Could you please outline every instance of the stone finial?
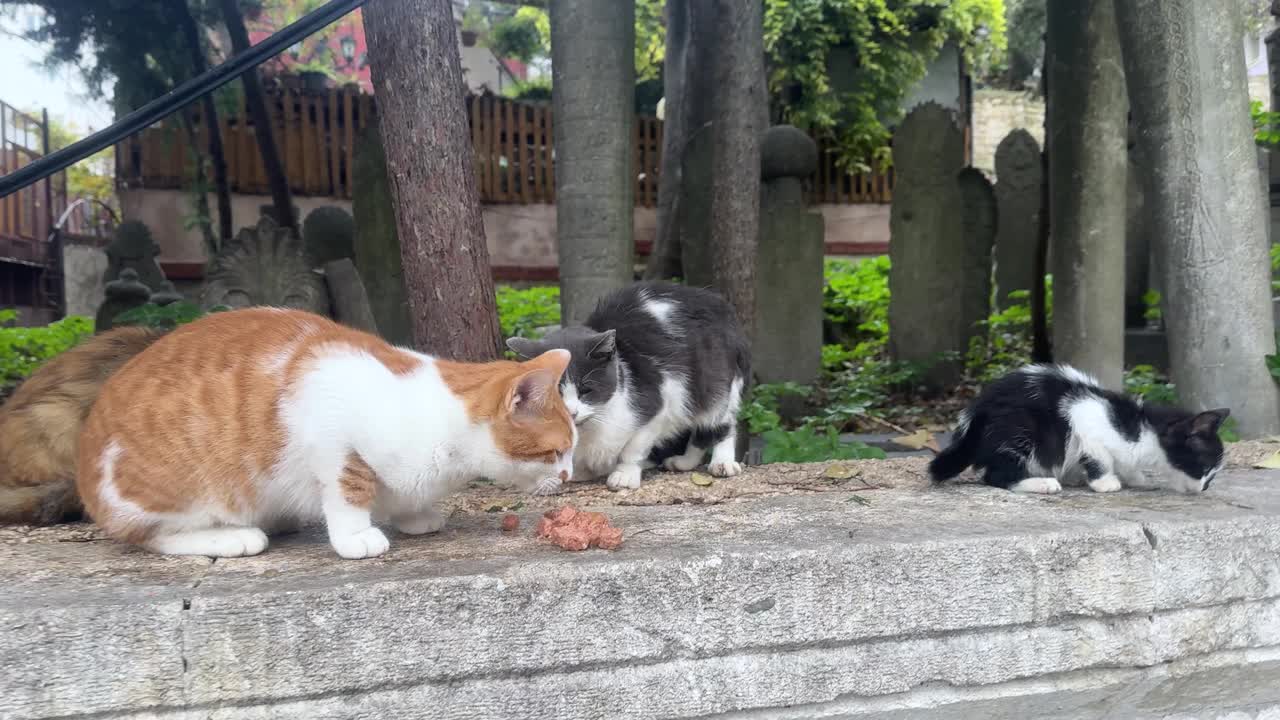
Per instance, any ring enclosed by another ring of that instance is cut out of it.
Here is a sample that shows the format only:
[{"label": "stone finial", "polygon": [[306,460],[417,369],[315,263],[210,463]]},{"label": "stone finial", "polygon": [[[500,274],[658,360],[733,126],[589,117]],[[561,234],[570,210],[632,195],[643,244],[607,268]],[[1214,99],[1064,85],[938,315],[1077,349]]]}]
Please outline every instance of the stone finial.
[{"label": "stone finial", "polygon": [[322,206],[310,212],[303,222],[301,231],[304,245],[309,258],[315,267],[321,267],[331,262],[354,257],[355,224],[352,215],[342,208],[335,206]]},{"label": "stone finial", "polygon": [[119,278],[107,283],[105,287],[105,300],[99,308],[95,318],[95,331],[100,332],[111,329],[115,318],[124,312],[146,304],[151,296],[151,290],[140,281],[138,273],[130,267],[120,271]]},{"label": "stone finial", "polygon": [[161,290],[153,294],[149,301],[159,306],[163,306],[183,300],[184,296],[179,292],[171,281],[165,280],[162,284]]},{"label": "stone finial", "polygon": [[159,254],[160,249],[147,226],[139,221],[127,221],[117,226],[113,240],[104,248],[108,259],[108,267],[104,277],[104,282],[109,283],[121,277],[126,268],[134,270],[135,280],[143,283],[153,292],[159,291],[165,279],[156,258]]},{"label": "stone finial", "polygon": [[818,170],[818,147],[814,140],[805,133],[792,125],[777,125],[769,128],[764,134],[761,145],[761,160],[762,178],[765,182],[782,177],[807,178]]}]

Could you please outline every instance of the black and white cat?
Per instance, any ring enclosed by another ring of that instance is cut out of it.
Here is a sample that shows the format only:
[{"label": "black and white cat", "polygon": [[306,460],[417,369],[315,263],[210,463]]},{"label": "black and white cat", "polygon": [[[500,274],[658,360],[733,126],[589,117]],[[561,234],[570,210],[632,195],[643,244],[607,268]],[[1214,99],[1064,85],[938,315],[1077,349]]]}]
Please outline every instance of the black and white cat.
[{"label": "black and white cat", "polygon": [[934,481],[950,480],[971,465],[983,471],[986,484],[1019,492],[1058,493],[1064,481],[1082,476],[1095,492],[1115,492],[1125,487],[1170,489],[1195,494],[1206,490],[1224,464],[1224,446],[1217,433],[1230,410],[1220,409],[1198,413],[1152,404],[1104,389],[1093,377],[1066,365],[1030,365],[1007,375],[987,386],[960,418],[954,439],[929,465]]},{"label": "black and white cat", "polygon": [[[569,349],[572,359],[560,386],[565,403],[580,431],[575,453],[574,478],[606,477],[610,490],[639,488],[642,470],[660,460],[668,469],[689,470],[700,465],[710,448],[709,472],[725,478],[742,472],[736,457],[736,423],[745,384],[751,375],[748,343],[728,302],[709,290],[668,283],[641,282],[603,297],[584,325],[556,330],[540,340],[510,338],[507,346],[526,359],[553,348]],[[670,452],[672,443],[684,445]]]}]

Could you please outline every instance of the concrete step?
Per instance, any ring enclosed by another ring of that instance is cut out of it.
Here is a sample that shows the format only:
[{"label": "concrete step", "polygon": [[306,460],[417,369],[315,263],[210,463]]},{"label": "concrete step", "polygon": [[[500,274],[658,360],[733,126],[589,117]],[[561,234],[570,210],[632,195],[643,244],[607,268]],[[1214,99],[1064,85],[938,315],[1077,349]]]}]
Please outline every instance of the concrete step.
[{"label": "concrete step", "polygon": [[[364,561],[341,561],[315,531],[280,538],[260,557],[217,561],[153,556],[100,539],[80,527],[0,535],[0,718],[378,718],[417,719],[536,718],[540,720],[660,718],[1275,718],[1280,711],[1280,472],[1231,469],[1202,497],[1127,491],[1107,496],[1075,489],[1058,496],[1023,496],[969,484],[928,488],[913,459],[858,466],[859,485],[831,483],[822,465],[754,468],[736,482],[755,488],[789,476],[796,491],[760,499],[718,497],[717,505],[613,506],[607,512],[628,535],[620,551],[564,552],[530,537],[537,510],[525,511],[520,532],[503,534],[497,513],[461,513],[436,537],[394,537],[386,557]],[[898,481],[876,484],[876,468],[907,469]],[[661,481],[702,492],[678,476]]]}]

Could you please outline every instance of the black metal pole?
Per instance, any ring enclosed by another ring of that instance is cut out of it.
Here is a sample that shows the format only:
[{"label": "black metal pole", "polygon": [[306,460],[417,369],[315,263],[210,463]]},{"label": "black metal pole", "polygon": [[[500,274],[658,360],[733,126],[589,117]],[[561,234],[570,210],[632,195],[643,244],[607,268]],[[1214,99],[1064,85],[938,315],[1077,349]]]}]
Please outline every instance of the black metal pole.
[{"label": "black metal pole", "polygon": [[165,95],[150,102],[104,129],[0,178],[0,198],[47,177],[128,137],[190,104],[205,95],[284,51],[293,44],[318,31],[364,4],[365,0],[331,0],[327,4],[310,13],[242,53],[182,84]]}]

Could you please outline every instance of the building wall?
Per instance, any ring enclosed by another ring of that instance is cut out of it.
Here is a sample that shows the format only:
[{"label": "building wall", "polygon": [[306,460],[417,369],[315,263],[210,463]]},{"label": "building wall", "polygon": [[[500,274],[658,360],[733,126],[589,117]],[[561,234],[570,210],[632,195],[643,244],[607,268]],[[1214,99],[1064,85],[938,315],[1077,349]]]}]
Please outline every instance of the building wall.
[{"label": "building wall", "polygon": [[[557,266],[555,205],[547,204],[527,205],[485,205],[482,212],[491,264],[496,267],[537,269]],[[188,193],[172,190],[127,190],[120,193],[124,219],[141,221],[148,226],[161,249],[160,262],[201,264],[207,261],[202,238],[197,230],[183,228],[189,212]],[[824,215],[826,230],[825,239],[831,255],[884,253],[889,239],[889,205],[842,205],[815,205],[814,210]],[[261,206],[270,203],[270,197],[262,195],[233,195],[233,222],[238,229],[257,222]],[[651,244],[656,230],[656,211],[652,208],[636,207],[634,214],[634,235],[638,243]],[[319,206],[332,205],[351,211],[350,201],[325,198],[294,197],[302,217]]]}]

